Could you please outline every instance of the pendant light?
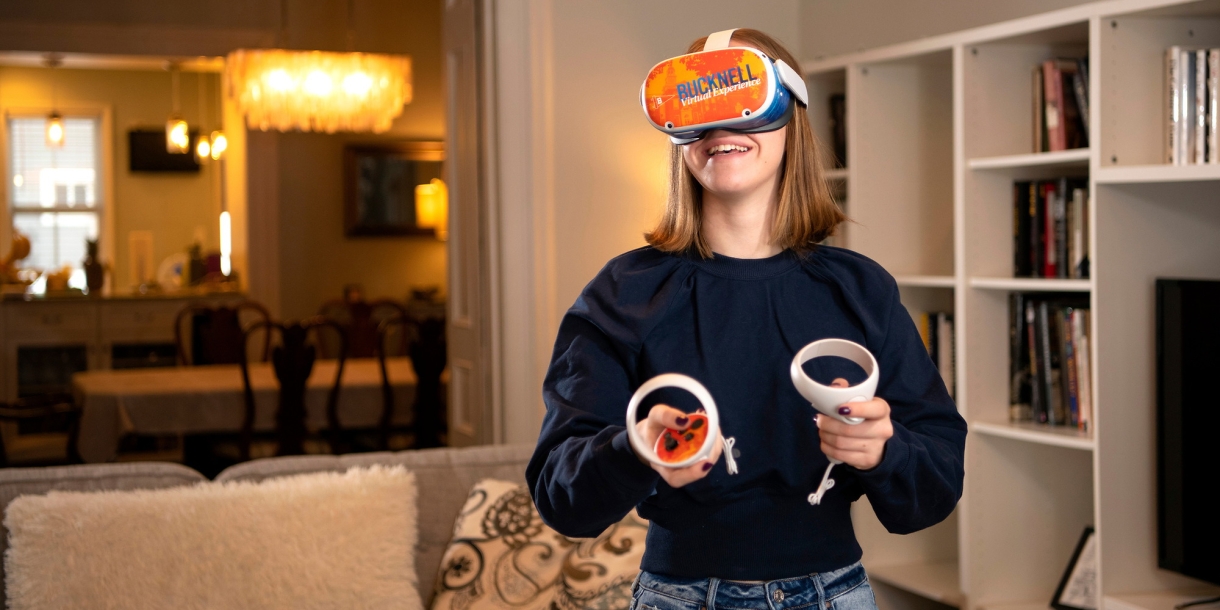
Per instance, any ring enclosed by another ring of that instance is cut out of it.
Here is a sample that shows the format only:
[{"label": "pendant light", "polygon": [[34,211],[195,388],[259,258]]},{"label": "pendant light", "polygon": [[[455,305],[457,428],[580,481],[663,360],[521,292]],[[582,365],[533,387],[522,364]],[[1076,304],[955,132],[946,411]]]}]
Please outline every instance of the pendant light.
[{"label": "pendant light", "polygon": [[166,148],[168,153],[175,154],[184,154],[189,152],[190,148],[189,126],[180,113],[179,98],[179,68],[176,62],[168,62],[168,68],[171,74],[172,100],[172,112],[166,123]]},{"label": "pendant light", "polygon": [[[52,85],[52,109],[46,120],[45,131],[45,138],[46,146],[50,148],[62,148],[64,144],[65,128],[63,118],[56,108],[56,86],[54,76],[50,78]],[[48,68],[56,68],[62,65],[62,57],[56,54],[47,54],[44,59],[44,65]]]}]

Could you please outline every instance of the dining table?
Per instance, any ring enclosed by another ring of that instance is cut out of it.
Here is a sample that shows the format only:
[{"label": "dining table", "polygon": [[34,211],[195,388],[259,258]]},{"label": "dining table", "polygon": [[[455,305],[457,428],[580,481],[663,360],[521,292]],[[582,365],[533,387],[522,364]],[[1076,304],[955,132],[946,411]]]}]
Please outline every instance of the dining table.
[{"label": "dining table", "polygon": [[[240,365],[208,365],[120,370],[92,370],[72,375],[73,392],[80,411],[77,451],[83,461],[89,463],[115,461],[122,438],[128,434],[162,435],[240,431],[245,414],[244,387]],[[338,418],[342,428],[370,428],[378,426],[384,406],[381,373],[377,358],[348,358],[344,364],[338,401]],[[254,430],[274,431],[280,389],[270,362],[249,364],[249,377],[255,405]],[[326,408],[328,394],[334,383],[338,361],[321,359],[315,363],[308,380],[305,398],[306,426],[313,431],[328,427]],[[394,425],[410,422],[418,381],[409,357],[386,358],[386,371],[394,394]]]}]

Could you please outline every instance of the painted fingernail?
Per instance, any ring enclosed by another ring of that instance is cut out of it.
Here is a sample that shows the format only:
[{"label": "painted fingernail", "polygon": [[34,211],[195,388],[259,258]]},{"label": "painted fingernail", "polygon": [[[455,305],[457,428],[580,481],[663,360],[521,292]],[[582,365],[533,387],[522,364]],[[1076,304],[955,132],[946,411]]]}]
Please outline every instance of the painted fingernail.
[{"label": "painted fingernail", "polygon": [[678,426],[686,426],[689,421],[688,417],[681,416],[676,418],[676,422]]},{"label": "painted fingernail", "polygon": [[705,462],[702,467],[702,470],[705,472],[711,469],[713,465],[713,464],[709,462]]},{"label": "painted fingernail", "polygon": [[851,408],[849,407],[843,406],[838,409],[838,413],[845,416],[851,414]]}]

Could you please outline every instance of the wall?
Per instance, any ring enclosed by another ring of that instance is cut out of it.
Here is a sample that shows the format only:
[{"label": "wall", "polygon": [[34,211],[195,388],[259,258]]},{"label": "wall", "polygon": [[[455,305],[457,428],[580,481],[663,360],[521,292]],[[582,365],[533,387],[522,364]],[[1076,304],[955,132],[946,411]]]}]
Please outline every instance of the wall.
[{"label": "wall", "polygon": [[661,61],[684,52],[690,41],[712,32],[733,27],[753,27],[777,37],[799,56],[796,0],[766,0],[745,4],[730,0],[686,0],[676,1],[630,0],[608,3],[595,0],[565,0],[553,2],[553,65],[555,306],[560,314],[568,308],[584,286],[611,257],[645,244],[641,235],[658,220],[666,198],[668,139],[647,124],[639,104],[639,87],[649,68]]},{"label": "wall", "polygon": [[[111,288],[120,290],[132,287],[128,259],[128,233],[135,230],[148,230],[154,233],[154,264],[175,252],[184,252],[194,239],[197,227],[202,228],[205,249],[216,249],[218,245],[219,186],[214,164],[205,165],[199,173],[133,173],[128,170],[128,131],[135,127],[162,129],[172,108],[170,74],[162,71],[117,71],[0,67],[0,106],[39,109],[50,106],[53,86],[59,108],[109,106],[113,113],[113,161],[114,201],[103,202],[114,216]],[[194,72],[180,74],[180,109],[192,127],[199,125],[201,115],[200,82],[204,87],[207,130],[220,127],[219,75]]]},{"label": "wall", "polygon": [[[302,317],[314,314],[322,303],[341,296],[344,284],[361,284],[367,297],[405,300],[411,287],[432,285],[444,289],[446,282],[446,244],[430,237],[381,237],[345,238],[343,224],[343,147],[350,143],[369,143],[384,140],[444,140],[445,99],[442,83],[441,0],[403,3],[388,0],[360,1],[356,6],[365,11],[358,47],[362,50],[410,54],[412,60],[414,96],[386,134],[372,135],[297,133],[278,134],[280,214],[280,308],[284,317]],[[293,13],[299,26],[289,38],[292,46],[342,50],[347,41],[343,29],[327,25],[345,20],[344,5],[331,2],[305,6]]]},{"label": "wall", "polygon": [[1087,3],[1091,0],[868,0],[803,0],[799,7],[799,22],[801,57],[810,59],[858,51],[976,27]]}]

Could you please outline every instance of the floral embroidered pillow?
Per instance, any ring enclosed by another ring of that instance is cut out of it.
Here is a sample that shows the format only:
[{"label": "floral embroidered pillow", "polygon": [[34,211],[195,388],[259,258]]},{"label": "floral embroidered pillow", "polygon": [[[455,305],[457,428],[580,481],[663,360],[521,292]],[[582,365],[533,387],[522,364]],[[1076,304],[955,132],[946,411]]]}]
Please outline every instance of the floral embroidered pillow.
[{"label": "floral embroidered pillow", "polygon": [[442,559],[432,610],[575,610],[579,609],[626,610],[631,602],[631,584],[638,572],[648,524],[633,512],[594,539],[576,539],[562,536],[543,523],[525,486],[498,480],[487,479],[476,483],[455,524],[453,538]]}]

